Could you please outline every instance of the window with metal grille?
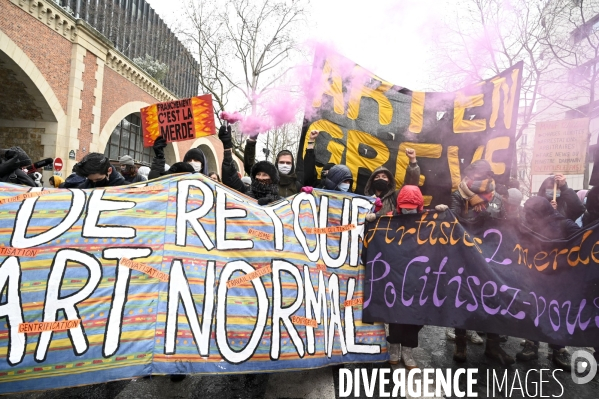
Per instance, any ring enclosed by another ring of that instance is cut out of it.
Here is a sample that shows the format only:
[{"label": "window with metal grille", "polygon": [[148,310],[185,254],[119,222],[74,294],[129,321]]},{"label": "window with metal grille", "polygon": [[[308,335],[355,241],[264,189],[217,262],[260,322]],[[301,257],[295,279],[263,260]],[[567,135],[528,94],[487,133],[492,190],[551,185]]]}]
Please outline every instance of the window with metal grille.
[{"label": "window with metal grille", "polygon": [[118,161],[119,156],[127,155],[131,156],[137,163],[141,163],[149,166],[151,162],[151,147],[144,148],[142,135],[140,113],[135,113],[129,115],[118,124],[113,131],[108,144],[106,145],[105,154],[112,161]]}]

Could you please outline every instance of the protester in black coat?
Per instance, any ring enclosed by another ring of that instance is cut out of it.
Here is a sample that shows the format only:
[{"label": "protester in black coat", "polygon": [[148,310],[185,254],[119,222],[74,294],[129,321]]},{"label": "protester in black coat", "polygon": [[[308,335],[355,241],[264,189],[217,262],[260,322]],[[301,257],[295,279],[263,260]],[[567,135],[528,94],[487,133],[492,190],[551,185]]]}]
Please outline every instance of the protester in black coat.
[{"label": "protester in black coat", "polygon": [[[584,229],[591,225],[595,223],[599,220],[599,186],[596,186],[587,192],[586,199],[586,211],[582,219],[582,225]],[[595,346],[594,349],[595,350],[594,355],[596,361],[599,362],[599,346]]]},{"label": "protester in black coat", "polygon": [[102,154],[98,153],[90,153],[83,158],[80,162],[76,164],[73,170],[79,175],[86,178],[77,188],[84,189],[128,185],[123,176],[114,169],[110,163],[108,158]]},{"label": "protester in black coat", "polygon": [[0,150],[0,182],[36,187],[35,181],[28,176],[21,168],[26,167],[32,164],[32,162],[28,155],[19,147],[11,147],[10,149],[4,150]]},{"label": "protester in black coat", "polygon": [[245,194],[257,200],[260,205],[264,205],[282,198],[278,193],[279,187],[279,174],[276,167],[271,163],[267,161],[261,161],[257,162],[252,166],[250,174],[252,181],[251,186],[246,186],[241,180],[235,167],[235,162],[232,156],[232,143],[231,126],[226,127],[222,126],[219,130],[219,137],[223,143],[224,155],[222,165],[222,183],[235,190]]},{"label": "protester in black coat", "polygon": [[[546,238],[556,240],[564,240],[581,230],[575,222],[556,211],[548,199],[542,196],[537,196],[529,198],[525,203],[523,209],[524,217],[523,224],[524,228],[529,229]],[[552,351],[551,357],[554,364],[559,367],[568,371],[571,369],[570,356],[563,345],[550,344],[549,346]],[[523,350],[516,355],[519,361],[526,361],[538,359],[538,355],[539,341],[527,341],[526,339]]]},{"label": "protester in black coat", "polygon": [[[167,145],[166,140],[162,137],[158,137],[154,143],[153,148],[155,155],[152,161],[150,171],[148,175],[148,180],[154,179],[161,176],[171,173],[178,173],[176,172],[165,171],[165,166],[166,162],[164,153],[164,149]],[[208,173],[208,168],[205,154],[198,148],[191,148],[185,155],[183,161],[190,164],[193,168],[194,172],[198,172],[207,175]]]},{"label": "protester in black coat", "polygon": [[573,189],[568,187],[565,177],[560,174],[546,178],[541,185],[537,194],[537,196],[543,197],[552,202],[553,200],[553,195],[554,181],[557,181],[557,188],[556,203],[552,203],[553,207],[561,214],[572,221],[576,221],[585,211],[585,207],[580,200]]},{"label": "protester in black coat", "polygon": [[353,176],[350,169],[345,165],[334,165],[329,171],[321,185],[322,189],[345,192],[352,192]]},{"label": "protester in black coat", "polygon": [[543,197],[532,197],[525,202],[523,210],[524,214],[524,225],[529,229],[540,235],[549,239],[566,239],[579,231],[580,227],[573,221],[565,217],[560,213],[554,209],[549,200]]}]

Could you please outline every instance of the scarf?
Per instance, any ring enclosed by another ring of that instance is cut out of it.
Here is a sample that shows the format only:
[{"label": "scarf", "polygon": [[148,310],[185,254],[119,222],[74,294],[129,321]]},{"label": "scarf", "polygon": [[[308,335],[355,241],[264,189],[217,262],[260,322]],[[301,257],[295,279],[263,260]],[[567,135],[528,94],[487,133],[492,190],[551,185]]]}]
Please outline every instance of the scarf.
[{"label": "scarf", "polygon": [[265,184],[260,182],[256,179],[254,179],[251,184],[250,189],[251,187],[251,196],[255,199],[259,200],[263,198],[269,199],[269,202],[275,201],[279,198],[278,191],[278,184]]},{"label": "scarf", "polygon": [[468,205],[472,206],[476,213],[486,209],[488,202],[493,199],[495,186],[492,178],[474,181],[466,178],[460,184],[458,189],[462,197],[468,200],[466,206],[466,214],[468,211]]}]

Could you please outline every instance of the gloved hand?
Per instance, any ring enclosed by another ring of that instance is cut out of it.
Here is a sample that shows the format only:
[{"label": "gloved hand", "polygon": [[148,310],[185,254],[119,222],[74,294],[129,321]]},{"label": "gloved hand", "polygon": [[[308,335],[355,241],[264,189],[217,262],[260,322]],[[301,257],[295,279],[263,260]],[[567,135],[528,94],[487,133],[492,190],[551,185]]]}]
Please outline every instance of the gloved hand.
[{"label": "gloved hand", "polygon": [[374,213],[370,213],[366,215],[366,221],[371,222],[375,220],[376,218],[376,214]]},{"label": "gloved hand", "polygon": [[262,206],[266,205],[271,202],[272,202],[272,198],[269,196],[267,197],[263,197],[259,199],[258,200],[258,204]]},{"label": "gloved hand", "polygon": [[443,212],[447,210],[448,210],[448,206],[444,204],[440,204],[436,206],[435,205],[435,210],[439,212]]},{"label": "gloved hand", "polygon": [[164,159],[164,149],[167,145],[166,139],[164,137],[160,136],[155,141],[153,145],[153,148],[156,158],[163,159]]},{"label": "gloved hand", "polygon": [[219,131],[218,135],[223,144],[223,147],[225,150],[230,149],[233,147],[232,142],[232,134],[231,127],[230,125],[226,126],[226,128],[223,124],[219,129]]},{"label": "gloved hand", "polygon": [[378,212],[383,206],[383,204],[380,198],[377,197],[374,204],[375,208],[375,212]]},{"label": "gloved hand", "polygon": [[308,193],[306,194],[311,194],[313,191],[313,187],[309,186],[305,186],[301,188],[301,192]]}]

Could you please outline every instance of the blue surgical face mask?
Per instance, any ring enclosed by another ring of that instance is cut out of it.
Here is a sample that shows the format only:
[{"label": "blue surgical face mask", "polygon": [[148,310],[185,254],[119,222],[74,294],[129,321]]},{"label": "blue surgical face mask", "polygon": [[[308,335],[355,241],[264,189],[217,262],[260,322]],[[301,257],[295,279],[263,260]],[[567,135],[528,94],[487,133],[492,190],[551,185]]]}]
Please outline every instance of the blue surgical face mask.
[{"label": "blue surgical face mask", "polygon": [[[546,196],[549,200],[553,200],[553,189],[547,189],[545,190]],[[559,198],[560,196],[560,190],[557,190],[556,194],[556,198]]]},{"label": "blue surgical face mask", "polygon": [[417,209],[408,209],[402,208],[401,211],[402,214],[417,214]]},{"label": "blue surgical face mask", "polygon": [[345,192],[347,192],[349,190],[350,186],[350,184],[348,183],[340,183],[338,186],[339,190]]}]

